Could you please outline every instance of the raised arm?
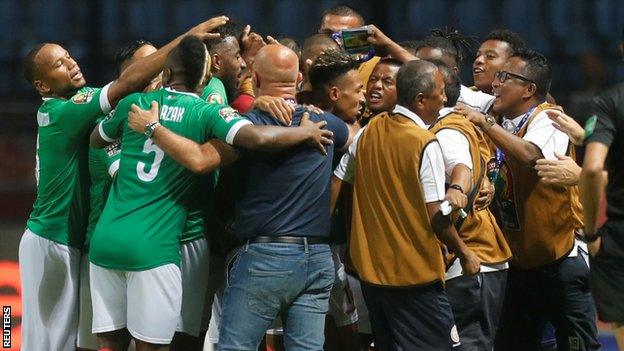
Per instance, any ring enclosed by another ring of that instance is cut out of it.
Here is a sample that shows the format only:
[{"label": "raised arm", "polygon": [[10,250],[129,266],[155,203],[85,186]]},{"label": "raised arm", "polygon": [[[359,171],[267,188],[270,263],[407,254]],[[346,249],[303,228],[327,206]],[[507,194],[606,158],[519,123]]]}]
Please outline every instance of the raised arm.
[{"label": "raised arm", "polygon": [[413,60],[417,60],[418,58],[405,49],[388,37],[380,30],[374,25],[369,25],[370,30],[370,34],[368,38],[368,42],[375,47],[384,51],[393,58],[394,58],[404,63],[405,62]]},{"label": "raised arm", "polygon": [[178,45],[182,38],[188,35],[195,35],[205,40],[212,38],[219,35],[215,33],[209,33],[214,29],[226,23],[228,18],[224,16],[220,16],[212,18],[198,25],[181,35],[152,54],[146,57],[137,60],[121,73],[121,75],[112,83],[108,89],[108,100],[111,106],[115,107],[119,101],[128,94],[142,89],[151,82],[151,80],[161,72],[166,58],[172,49]]}]

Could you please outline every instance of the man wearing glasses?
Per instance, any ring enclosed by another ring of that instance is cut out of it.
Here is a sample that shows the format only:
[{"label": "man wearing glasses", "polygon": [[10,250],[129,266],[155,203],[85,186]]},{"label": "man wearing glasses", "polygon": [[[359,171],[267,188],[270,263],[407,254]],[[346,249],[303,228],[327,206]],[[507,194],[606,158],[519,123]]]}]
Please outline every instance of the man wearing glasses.
[{"label": "man wearing glasses", "polygon": [[555,327],[558,349],[573,350],[594,350],[600,347],[596,338],[595,311],[588,285],[589,270],[575,243],[575,231],[583,226],[579,199],[578,186],[564,187],[548,184],[539,178],[533,167],[538,159],[555,159],[555,153],[575,157],[573,148],[568,136],[554,127],[546,112],[562,109],[546,102],[551,80],[551,72],[546,59],[541,54],[523,49],[516,52],[496,74],[492,84],[494,97],[493,111],[503,117],[500,126],[493,117],[460,107],[456,109],[483,130],[497,146],[496,156],[488,166],[490,180],[496,185],[497,195],[492,205],[514,256],[509,270],[507,289],[496,346],[496,350],[538,350],[545,323],[549,322]]}]

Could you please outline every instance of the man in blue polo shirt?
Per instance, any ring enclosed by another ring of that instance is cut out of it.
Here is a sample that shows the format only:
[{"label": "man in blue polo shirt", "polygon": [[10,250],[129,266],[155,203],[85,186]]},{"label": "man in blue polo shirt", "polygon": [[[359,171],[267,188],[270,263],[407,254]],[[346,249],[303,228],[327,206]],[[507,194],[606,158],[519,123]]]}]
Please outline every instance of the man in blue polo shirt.
[{"label": "man in blue polo shirt", "polygon": [[[348,131],[345,123],[330,113],[317,114],[298,107],[294,113],[292,125],[297,126],[307,112],[313,122],[326,121],[328,129],[332,131],[334,144],[327,147],[327,155],[323,155],[311,148],[303,146],[272,154],[251,152],[243,155],[241,162],[243,178],[239,188],[241,194],[236,200],[234,217],[228,228],[244,243],[236,250],[229,266],[228,282],[224,296],[220,334],[218,350],[256,350],[265,332],[277,316],[281,316],[284,326],[286,349],[323,349],[324,325],[330,292],[334,278],[334,268],[328,240],[330,231],[330,219],[329,215],[331,166],[334,147],[343,148],[348,140]],[[253,79],[259,96],[267,95],[294,101],[298,71],[297,55],[291,50],[281,45],[268,45],[259,51],[255,59]],[[253,111],[246,116],[256,125],[279,125],[274,119],[263,112]]]}]

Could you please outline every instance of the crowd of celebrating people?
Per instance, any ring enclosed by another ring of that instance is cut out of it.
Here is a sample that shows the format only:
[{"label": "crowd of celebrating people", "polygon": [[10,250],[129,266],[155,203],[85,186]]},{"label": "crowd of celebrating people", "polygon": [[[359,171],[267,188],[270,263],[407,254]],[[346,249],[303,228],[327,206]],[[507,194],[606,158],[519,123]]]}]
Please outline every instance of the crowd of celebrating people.
[{"label": "crowd of celebrating people", "polygon": [[[250,26],[220,15],[198,25],[159,49],[140,39],[121,49],[116,58],[118,78],[102,88],[88,88],[79,66],[62,46],[50,42],[36,46],[24,57],[23,74],[44,100],[37,112],[38,132],[36,158],[37,197],[19,248],[23,309],[23,350],[127,350],[132,341],[137,350],[257,350],[261,348],[295,350],[599,350],[595,317],[611,323],[618,342],[624,348],[624,200],[623,168],[615,153],[623,147],[624,87],[620,85],[595,98],[584,129],[550,95],[551,75],[550,62],[512,31],[497,28],[480,41],[450,28],[432,30],[429,37],[396,43],[349,6],[338,6],[323,12],[318,30],[300,44],[288,37],[261,37]],[[472,66],[473,84],[462,82],[458,71],[472,49],[477,49]],[[598,208],[606,186],[608,223],[598,228]],[[584,163],[577,163],[577,151],[585,151]]]}]

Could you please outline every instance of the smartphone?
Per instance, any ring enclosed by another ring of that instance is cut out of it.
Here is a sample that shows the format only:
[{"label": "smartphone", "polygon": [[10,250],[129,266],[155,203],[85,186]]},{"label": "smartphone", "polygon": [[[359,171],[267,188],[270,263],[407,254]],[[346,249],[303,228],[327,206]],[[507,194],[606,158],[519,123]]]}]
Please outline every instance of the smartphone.
[{"label": "smartphone", "polygon": [[367,53],[371,50],[371,46],[367,39],[370,33],[368,26],[362,27],[342,30],[340,33],[343,48],[346,52],[350,54]]}]

